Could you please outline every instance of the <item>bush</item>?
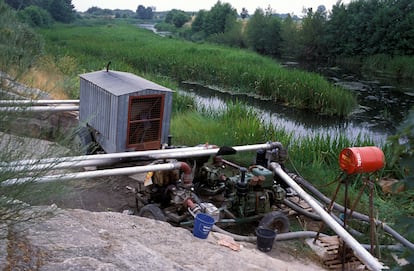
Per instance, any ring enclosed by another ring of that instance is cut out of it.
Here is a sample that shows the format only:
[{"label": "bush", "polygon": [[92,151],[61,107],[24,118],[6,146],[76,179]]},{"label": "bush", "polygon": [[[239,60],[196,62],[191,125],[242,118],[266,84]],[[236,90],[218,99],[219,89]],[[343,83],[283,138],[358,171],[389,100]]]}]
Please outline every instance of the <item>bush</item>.
[{"label": "bush", "polygon": [[15,12],[9,8],[9,6],[2,1],[0,1],[0,70],[10,75],[15,78],[30,67],[38,55],[42,52],[43,46],[43,42],[39,35],[27,25],[19,22]]},{"label": "bush", "polygon": [[18,17],[24,22],[34,27],[42,27],[49,26],[52,24],[53,20],[49,12],[37,6],[29,6],[22,10],[18,12]]}]

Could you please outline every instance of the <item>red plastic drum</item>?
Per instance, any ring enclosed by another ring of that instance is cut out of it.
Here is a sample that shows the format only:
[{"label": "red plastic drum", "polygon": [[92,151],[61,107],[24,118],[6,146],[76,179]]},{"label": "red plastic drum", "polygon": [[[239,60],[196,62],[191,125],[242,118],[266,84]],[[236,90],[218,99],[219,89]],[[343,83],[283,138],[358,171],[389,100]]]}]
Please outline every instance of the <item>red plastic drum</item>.
[{"label": "red plastic drum", "polygon": [[385,160],[383,151],[377,147],[373,146],[367,147],[355,147],[343,149],[340,154],[339,158],[339,162],[340,168],[348,174],[368,173],[376,171],[384,167]]}]

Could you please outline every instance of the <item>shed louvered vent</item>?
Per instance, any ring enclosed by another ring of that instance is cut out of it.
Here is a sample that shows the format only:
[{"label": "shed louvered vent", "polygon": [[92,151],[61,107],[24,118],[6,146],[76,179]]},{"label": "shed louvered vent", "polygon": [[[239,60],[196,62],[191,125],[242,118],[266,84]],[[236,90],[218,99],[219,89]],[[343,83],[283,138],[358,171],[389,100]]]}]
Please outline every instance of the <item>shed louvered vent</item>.
[{"label": "shed louvered vent", "polygon": [[162,121],[163,115],[164,95],[149,95],[147,96],[140,96],[130,97],[129,104],[128,136],[128,142],[127,147],[137,150],[160,149],[161,141]]}]

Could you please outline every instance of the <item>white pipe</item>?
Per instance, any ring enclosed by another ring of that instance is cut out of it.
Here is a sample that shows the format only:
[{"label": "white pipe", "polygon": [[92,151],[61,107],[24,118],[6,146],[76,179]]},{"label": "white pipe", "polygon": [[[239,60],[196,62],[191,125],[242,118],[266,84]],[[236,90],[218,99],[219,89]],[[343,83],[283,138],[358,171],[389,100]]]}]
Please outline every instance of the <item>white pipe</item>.
[{"label": "white pipe", "polygon": [[321,218],[324,222],[342,238],[347,245],[353,249],[356,257],[360,260],[371,270],[381,270],[385,267],[374,257],[356,240],[339,224],[331,217],[329,213],[324,210],[315,199],[308,194],[291,178],[286,174],[278,163],[272,162],[269,167],[277,174],[293,189],[298,193],[300,197],[306,201]]},{"label": "white pipe", "polygon": [[48,106],[34,106],[20,107],[16,106],[12,107],[0,107],[0,111],[3,112],[52,112],[73,111],[79,111],[79,106],[77,105],[71,105],[73,106],[67,105],[52,105]]},{"label": "white pipe", "polygon": [[122,168],[99,170],[83,172],[69,173],[37,177],[29,177],[9,179],[1,183],[1,186],[7,186],[26,183],[28,182],[41,183],[56,181],[62,181],[78,179],[85,179],[99,177],[104,177],[118,175],[129,175],[153,171],[163,171],[179,169],[181,168],[182,164],[181,162],[176,162],[172,163],[158,164],[153,165],[139,166]]},{"label": "white pipe", "polygon": [[89,160],[69,162],[45,163],[41,163],[21,165],[4,167],[0,166],[0,169],[5,172],[13,173],[22,172],[47,171],[60,169],[73,168],[77,168],[93,166],[97,166],[112,165],[120,161],[118,159],[91,159]]},{"label": "white pipe", "polygon": [[0,106],[5,105],[40,105],[59,104],[79,104],[79,100],[23,100],[15,99],[13,100],[0,100]]},{"label": "white pipe", "polygon": [[[40,159],[39,160],[33,159],[0,163],[0,167],[13,167],[21,165],[52,164],[56,164],[64,162],[76,162],[88,160],[107,159],[133,158],[142,157],[148,157],[152,159],[156,159],[179,158],[186,157],[205,156],[217,154],[219,147],[212,145],[203,145],[203,146],[180,148],[168,149],[154,150],[142,151],[126,152],[105,154],[87,155],[68,157],[63,157]],[[239,152],[246,151],[252,151],[262,149],[274,149],[282,144],[275,142],[271,142],[269,143],[252,145],[236,146],[232,148]]]},{"label": "white pipe", "polygon": [[0,167],[13,167],[21,165],[51,164],[66,163],[72,162],[76,165],[80,161],[92,160],[105,159],[113,159],[130,158],[155,155],[159,154],[168,153],[174,153],[184,151],[197,151],[209,149],[214,149],[218,150],[218,147],[215,145],[205,145],[201,146],[170,149],[153,150],[143,151],[124,152],[104,154],[86,155],[67,157],[62,157],[39,159],[31,159],[23,160],[8,162],[0,162]]},{"label": "white pipe", "polygon": [[[156,159],[181,158],[195,157],[199,157],[211,155],[216,155],[219,150],[220,149],[206,149],[208,150],[192,151],[184,151],[172,153],[167,153],[163,154],[163,153],[155,155],[149,157]],[[277,144],[281,144],[279,143],[264,143],[266,144],[248,145],[231,147],[238,152],[249,151],[253,151],[261,149],[267,149],[265,150],[276,148]]]}]

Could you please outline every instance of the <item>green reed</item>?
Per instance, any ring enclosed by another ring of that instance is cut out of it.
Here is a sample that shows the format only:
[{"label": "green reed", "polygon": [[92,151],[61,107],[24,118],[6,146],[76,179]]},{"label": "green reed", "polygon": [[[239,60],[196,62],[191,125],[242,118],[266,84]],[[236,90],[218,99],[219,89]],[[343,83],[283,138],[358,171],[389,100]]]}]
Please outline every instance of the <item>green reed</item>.
[{"label": "green reed", "polygon": [[193,81],[212,86],[229,91],[246,93],[268,97],[276,101],[293,107],[306,109],[319,113],[344,116],[349,114],[356,105],[356,99],[350,92],[332,85],[319,75],[296,70],[288,70],[283,68],[275,60],[261,56],[250,51],[224,47],[210,44],[196,44],[185,41],[160,37],[146,30],[140,29],[133,25],[119,24],[87,26],[73,26],[58,25],[50,29],[41,30],[47,41],[47,50],[57,56],[69,55],[77,58],[80,65],[79,72],[103,69],[108,61],[113,61],[111,68],[135,73],[156,74],[170,77],[179,82],[184,81]]}]

